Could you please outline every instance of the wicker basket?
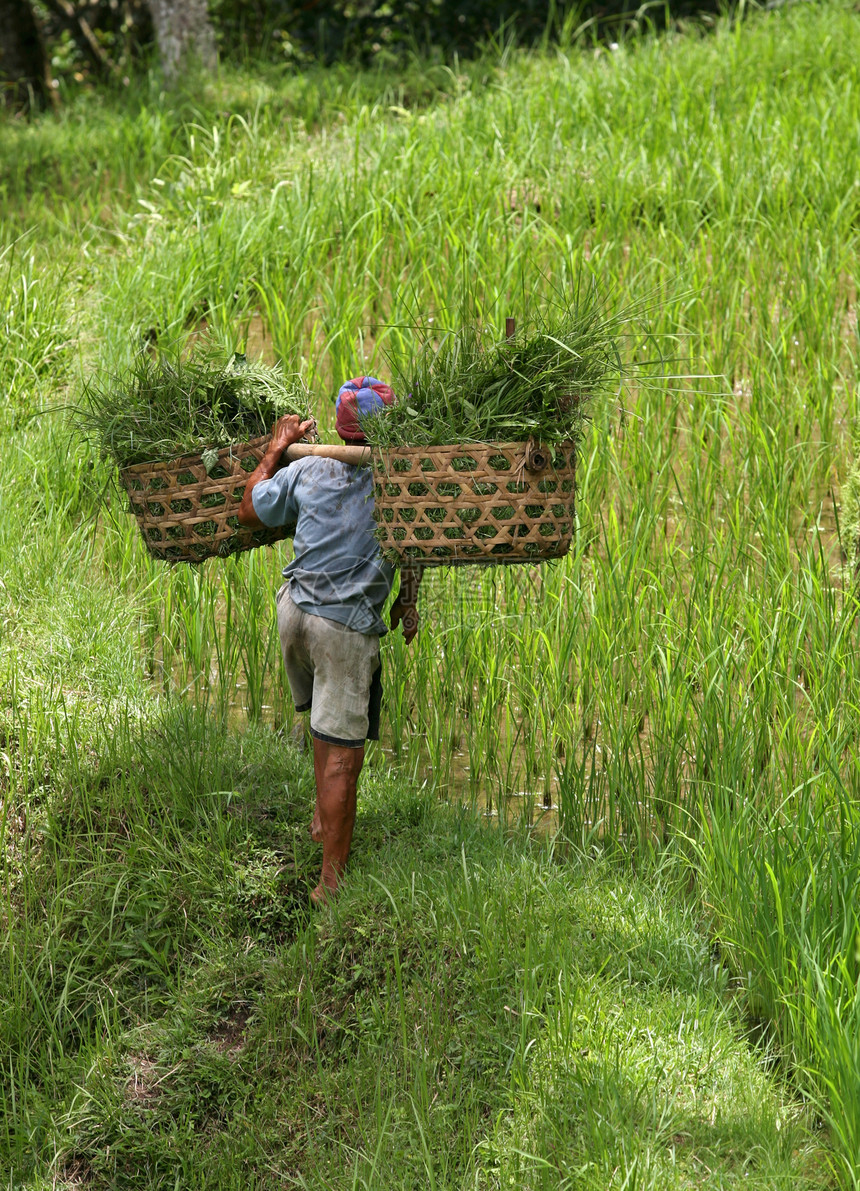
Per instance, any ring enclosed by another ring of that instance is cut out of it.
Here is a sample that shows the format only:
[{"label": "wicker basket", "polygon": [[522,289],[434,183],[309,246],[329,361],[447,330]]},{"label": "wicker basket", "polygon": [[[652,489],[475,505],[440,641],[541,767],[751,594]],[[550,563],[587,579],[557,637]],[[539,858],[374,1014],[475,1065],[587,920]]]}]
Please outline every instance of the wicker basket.
[{"label": "wicker basket", "polygon": [[575,443],[569,442],[545,449],[532,442],[397,448],[372,452],[375,472],[375,515],[384,552],[423,566],[475,564],[528,563],[560,557],[568,552],[573,535],[575,496]]},{"label": "wicker basket", "polygon": [[199,454],[187,455],[168,462],[138,464],[122,470],[120,475],[150,554],[163,561],[197,563],[214,556],[223,557],[281,540],[294,532],[294,526],[255,530],[240,526],[235,514],[249,475],[258,465],[271,438],[266,435],[244,443],[224,448],[218,452],[217,460],[208,472]]}]

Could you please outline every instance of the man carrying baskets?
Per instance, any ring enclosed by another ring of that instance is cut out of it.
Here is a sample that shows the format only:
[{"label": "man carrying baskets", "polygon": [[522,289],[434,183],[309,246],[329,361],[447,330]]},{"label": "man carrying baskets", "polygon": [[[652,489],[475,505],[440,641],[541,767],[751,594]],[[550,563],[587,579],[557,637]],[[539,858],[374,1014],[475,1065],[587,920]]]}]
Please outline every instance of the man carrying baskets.
[{"label": "man carrying baskets", "polygon": [[[297,711],[309,711],[317,800],[311,830],[312,839],[323,844],[322,874],[311,898],[318,905],[336,890],[349,854],[355,819],[357,782],[363,764],[365,740],[378,739],[382,686],[378,639],[388,631],[380,616],[393,584],[394,570],[382,557],[375,534],[372,470],[321,456],[309,456],[286,465],[282,457],[287,447],[299,441],[314,424],[290,414],[277,422],[266,454],[249,478],[238,512],[239,523],[251,528],[273,527],[296,522],[293,559],[283,572],[285,582],[277,596],[279,634],[287,676]],[[361,377],[343,384],[337,399],[336,431],[346,443],[358,444],[366,442],[358,417],[380,412],[393,401],[392,389],[371,377]],[[391,629],[402,623],[406,643],[410,643],[419,628],[416,601],[421,571],[402,571],[399,595],[391,610]]]}]

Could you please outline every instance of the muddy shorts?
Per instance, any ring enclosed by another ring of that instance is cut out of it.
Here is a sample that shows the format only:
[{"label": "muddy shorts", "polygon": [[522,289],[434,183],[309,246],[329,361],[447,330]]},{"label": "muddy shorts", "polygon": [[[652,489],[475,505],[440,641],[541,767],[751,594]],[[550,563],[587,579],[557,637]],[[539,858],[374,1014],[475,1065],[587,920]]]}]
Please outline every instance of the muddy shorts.
[{"label": "muddy shorts", "polygon": [[289,584],[284,584],[277,596],[278,626],[286,673],[297,712],[311,711],[310,726],[312,735],[322,741],[346,747],[362,747],[366,739],[378,740],[382,689],[378,636],[362,634],[335,621],[301,611],[294,603],[289,592]]}]

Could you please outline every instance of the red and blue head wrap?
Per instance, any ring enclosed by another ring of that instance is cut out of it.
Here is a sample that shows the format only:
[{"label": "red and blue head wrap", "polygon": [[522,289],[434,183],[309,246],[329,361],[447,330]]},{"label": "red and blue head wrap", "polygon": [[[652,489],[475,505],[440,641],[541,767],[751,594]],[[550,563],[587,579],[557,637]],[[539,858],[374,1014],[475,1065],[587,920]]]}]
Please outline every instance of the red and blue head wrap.
[{"label": "red and blue head wrap", "polygon": [[360,419],[382,409],[394,402],[394,394],[391,388],[373,377],[360,377],[345,382],[340,389],[336,402],[336,432],[347,443],[361,443],[366,441],[366,437],[362,429]]}]

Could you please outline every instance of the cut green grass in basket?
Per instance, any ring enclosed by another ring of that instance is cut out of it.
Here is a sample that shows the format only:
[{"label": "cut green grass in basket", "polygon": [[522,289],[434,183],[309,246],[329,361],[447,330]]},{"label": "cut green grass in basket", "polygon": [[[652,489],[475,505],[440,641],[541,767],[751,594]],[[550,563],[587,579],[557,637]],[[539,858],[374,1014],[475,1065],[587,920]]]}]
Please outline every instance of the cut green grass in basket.
[{"label": "cut green grass in basket", "polygon": [[284,373],[280,366],[269,366],[205,341],[184,357],[179,350],[160,351],[156,358],[142,351],[126,373],[89,381],[84,389],[85,407],[78,411],[78,420],[87,436],[96,442],[103,456],[112,459],[120,469],[138,463],[170,460],[181,455],[229,446],[268,433],[277,417],[294,412],[304,419],[310,417],[309,393],[299,376]]},{"label": "cut green grass in basket", "polygon": [[517,442],[534,438],[544,443],[576,441],[580,436],[589,400],[618,387],[625,372],[619,345],[627,329],[645,313],[644,307],[611,312],[594,286],[582,283],[568,296],[542,308],[528,309],[515,335],[509,339],[494,326],[483,326],[476,320],[465,320],[462,329],[445,331],[430,327],[417,328],[418,345],[409,352],[388,355],[393,385],[398,398],[383,418],[368,414],[362,423],[369,442],[379,446],[438,445],[472,442]]}]

